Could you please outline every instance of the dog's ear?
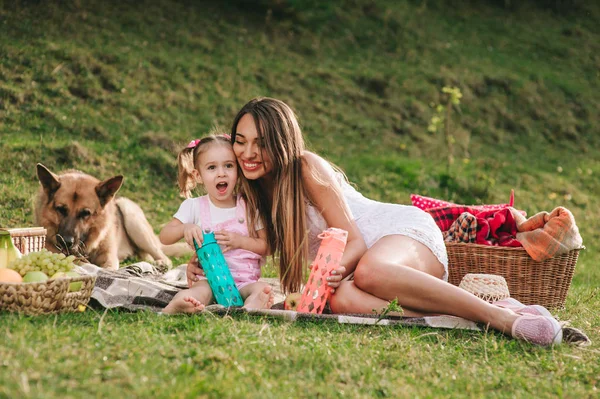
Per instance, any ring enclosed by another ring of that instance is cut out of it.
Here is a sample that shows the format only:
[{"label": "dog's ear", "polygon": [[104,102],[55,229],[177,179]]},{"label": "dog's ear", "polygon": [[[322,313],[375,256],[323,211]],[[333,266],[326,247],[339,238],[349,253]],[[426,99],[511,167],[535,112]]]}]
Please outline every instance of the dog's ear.
[{"label": "dog's ear", "polygon": [[36,169],[37,167],[37,175],[40,182],[49,199],[51,199],[53,195],[60,187],[60,183],[59,178],[43,165],[40,163],[38,163]]},{"label": "dog's ear", "polygon": [[108,179],[98,184],[95,189],[99,199],[102,207],[104,207],[113,197],[120,188],[122,184],[123,180],[123,176],[119,175]]}]

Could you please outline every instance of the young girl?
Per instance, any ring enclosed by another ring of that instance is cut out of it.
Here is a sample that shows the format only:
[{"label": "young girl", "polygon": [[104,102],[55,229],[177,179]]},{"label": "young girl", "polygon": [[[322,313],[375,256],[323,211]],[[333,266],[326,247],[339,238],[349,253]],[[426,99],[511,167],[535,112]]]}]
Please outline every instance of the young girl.
[{"label": "young girl", "polygon": [[[202,245],[202,230],[215,231],[215,237],[221,246],[229,268],[247,308],[270,308],[273,302],[271,288],[268,284],[259,282],[261,262],[268,251],[265,231],[260,225],[253,234],[249,234],[249,228],[253,228],[253,223],[248,223],[245,201],[235,193],[238,176],[238,165],[229,139],[222,135],[211,135],[200,139],[194,140],[178,154],[178,183],[181,195],[187,198],[182,204],[172,220],[161,231],[159,237],[162,244],[172,244],[183,238],[194,249],[193,240]],[[164,309],[163,313],[192,313],[200,311],[214,300],[212,291],[206,279],[201,279],[190,288],[179,292]],[[192,189],[198,184],[203,184],[207,195],[196,198],[190,198]]]}]

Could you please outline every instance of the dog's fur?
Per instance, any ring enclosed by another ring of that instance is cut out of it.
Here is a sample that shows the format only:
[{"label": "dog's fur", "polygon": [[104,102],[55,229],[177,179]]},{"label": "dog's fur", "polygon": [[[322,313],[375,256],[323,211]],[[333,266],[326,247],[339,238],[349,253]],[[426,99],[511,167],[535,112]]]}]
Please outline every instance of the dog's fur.
[{"label": "dog's fur", "polygon": [[154,261],[162,265],[171,266],[171,261],[167,256],[183,256],[191,252],[185,243],[163,246],[154,233],[141,208],[131,200],[122,197],[114,198],[123,181],[123,176],[115,176],[103,181],[79,171],[69,170],[56,175],[41,164],[37,164],[37,173],[41,186],[35,202],[35,217],[37,225],[47,229],[46,248],[51,251],[74,255],[85,258],[91,263],[104,268],[116,270],[119,266],[119,262],[134,254],[145,260]]}]

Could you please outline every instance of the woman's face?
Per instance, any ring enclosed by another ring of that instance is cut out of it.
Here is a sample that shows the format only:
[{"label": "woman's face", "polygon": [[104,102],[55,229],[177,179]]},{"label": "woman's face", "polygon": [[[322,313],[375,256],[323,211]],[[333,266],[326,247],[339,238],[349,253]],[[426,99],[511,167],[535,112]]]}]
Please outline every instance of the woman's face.
[{"label": "woman's face", "polygon": [[257,130],[252,115],[247,113],[238,122],[235,141],[233,145],[234,153],[245,177],[250,180],[254,180],[265,177],[271,173],[273,166],[270,159],[267,154]]}]

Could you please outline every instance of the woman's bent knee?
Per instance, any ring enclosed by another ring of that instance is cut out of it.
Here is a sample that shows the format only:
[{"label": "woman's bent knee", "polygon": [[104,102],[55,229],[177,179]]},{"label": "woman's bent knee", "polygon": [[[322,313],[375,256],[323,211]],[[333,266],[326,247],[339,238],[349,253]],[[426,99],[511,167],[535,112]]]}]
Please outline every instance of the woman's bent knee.
[{"label": "woman's bent knee", "polygon": [[368,290],[369,286],[372,281],[372,278],[375,279],[377,278],[376,273],[373,273],[373,270],[370,270],[367,261],[361,260],[357,266],[354,273],[354,281],[357,286],[358,287],[363,290]]},{"label": "woman's bent knee", "polygon": [[390,280],[390,274],[393,274],[395,278],[401,276],[404,272],[406,266],[388,263],[380,259],[371,259],[368,257],[364,257],[359,263],[355,271],[354,277],[354,281],[357,287],[362,290],[368,292],[373,292],[381,285]]},{"label": "woman's bent knee", "polygon": [[445,271],[444,267],[428,248],[422,244],[403,236],[405,246],[411,246],[411,249],[404,252],[398,252],[398,248],[392,249],[389,247],[397,241],[390,240],[376,244],[368,250],[359,262],[355,271],[354,280],[359,289],[372,293],[379,286],[387,283],[391,279],[398,281],[403,281],[410,280],[415,271],[428,274],[441,279]]}]

